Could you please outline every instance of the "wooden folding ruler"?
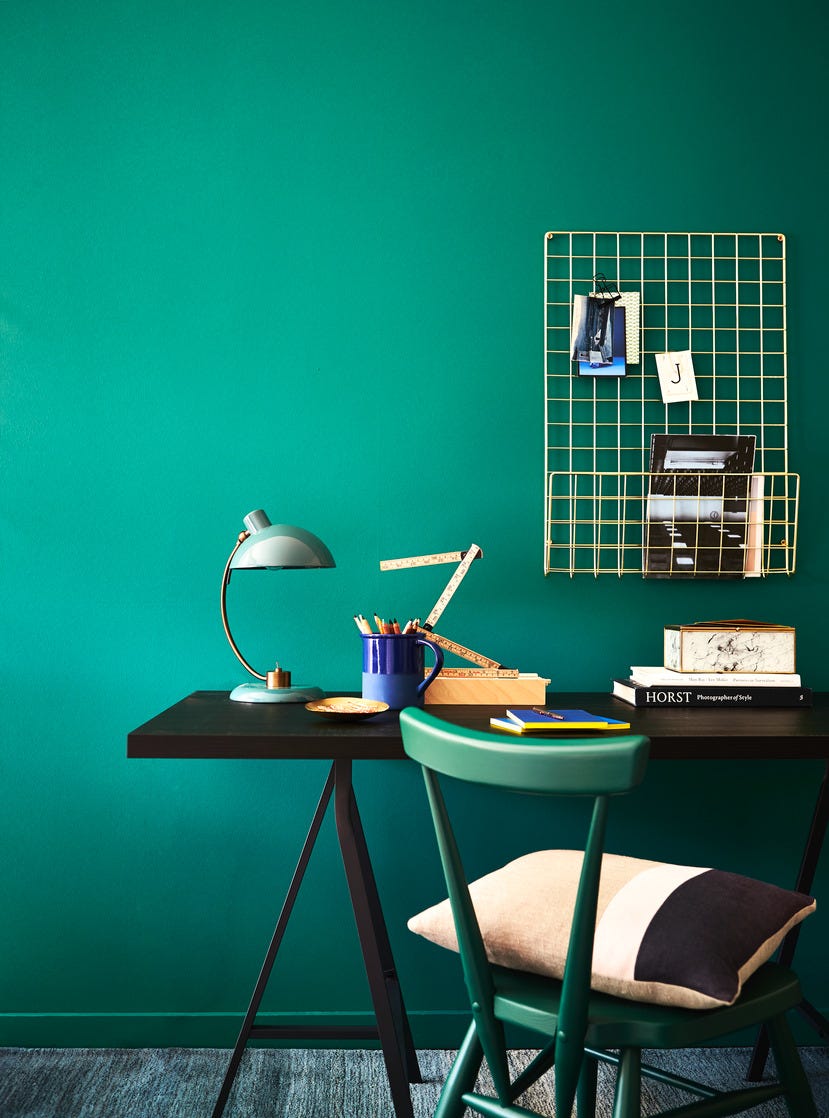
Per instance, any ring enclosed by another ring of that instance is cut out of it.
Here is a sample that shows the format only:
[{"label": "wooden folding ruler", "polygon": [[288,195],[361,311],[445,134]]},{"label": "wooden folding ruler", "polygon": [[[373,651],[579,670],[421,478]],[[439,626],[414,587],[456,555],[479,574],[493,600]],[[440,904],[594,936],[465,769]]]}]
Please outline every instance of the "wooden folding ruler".
[{"label": "wooden folding ruler", "polygon": [[441,615],[475,559],[483,556],[482,548],[473,543],[465,552],[447,552],[406,558],[380,561],[380,570],[395,570],[453,562],[458,563],[457,567],[422,626],[425,630],[431,630]]},{"label": "wooden folding ruler", "polygon": [[[496,660],[474,651],[431,630],[426,629],[424,625],[416,625],[415,630],[445,650],[484,668],[499,669],[512,672],[506,668]],[[515,671],[516,677],[519,672]]]},{"label": "wooden folding ruler", "polygon": [[467,550],[440,553],[380,561],[381,571],[406,569],[422,566],[450,563],[457,563],[456,568],[426,619],[416,624],[415,629],[446,650],[483,668],[513,673],[514,669],[507,669],[496,660],[474,651],[434,632],[433,627],[443,612],[474,561],[483,556],[482,548],[473,543]]}]

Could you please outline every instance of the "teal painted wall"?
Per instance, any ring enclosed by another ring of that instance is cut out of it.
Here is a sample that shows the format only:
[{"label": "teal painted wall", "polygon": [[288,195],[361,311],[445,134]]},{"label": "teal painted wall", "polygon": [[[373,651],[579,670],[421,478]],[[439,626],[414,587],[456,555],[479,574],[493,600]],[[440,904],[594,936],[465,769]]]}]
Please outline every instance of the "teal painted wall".
[{"label": "teal painted wall", "polygon": [[[317,531],[336,554],[337,569],[234,580],[230,601],[236,635],[251,659],[264,666],[277,654],[300,677],[338,691],[360,687],[354,612],[423,613],[442,587],[447,569],[380,575],[379,558],[481,545],[485,552],[444,617],[448,635],[551,677],[555,688],[603,689],[632,662],[659,662],[663,623],[719,616],[755,616],[797,625],[801,673],[815,689],[829,689],[826,638],[825,414],[829,403],[816,302],[825,285],[827,157],[821,130],[827,13],[824,3],[595,3],[589,8],[530,0],[207,2],[10,0],[0,5],[0,601],[2,716],[0,758],[0,1043],[231,1043],[324,771],[314,764],[136,762],[125,759],[126,732],[193,690],[234,686],[241,673],[222,635],[217,602],[221,567],[250,508]],[[791,467],[803,476],[797,575],[741,584],[543,577],[542,235],[547,229],[780,230],[788,234]],[[613,821],[615,849],[714,864],[790,884],[807,825],[820,764],[658,764]],[[392,762],[356,767],[361,803],[407,998],[423,1043],[448,1037],[463,1000],[454,962],[408,935],[405,918],[440,891],[418,773]],[[328,1008],[358,1018],[368,1007],[332,833],[327,825],[267,1003],[278,1012]],[[571,813],[546,821],[533,806],[476,849],[482,869],[495,848],[576,842]],[[800,968],[813,1002],[829,1009],[826,903],[801,936]],[[815,886],[826,897],[828,865]]]}]

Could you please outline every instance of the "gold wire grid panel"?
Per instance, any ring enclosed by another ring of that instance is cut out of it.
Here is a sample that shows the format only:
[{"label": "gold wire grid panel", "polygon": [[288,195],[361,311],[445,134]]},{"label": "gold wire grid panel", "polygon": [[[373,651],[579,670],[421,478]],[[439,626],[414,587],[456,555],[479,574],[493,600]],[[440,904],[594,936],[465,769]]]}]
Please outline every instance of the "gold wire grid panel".
[{"label": "gold wire grid panel", "polygon": [[[736,577],[795,572],[799,477],[789,472],[787,431],[786,238],[779,233],[662,233],[548,232],[545,237],[545,573],[646,573],[652,577]],[[639,364],[627,364],[625,377],[579,377],[569,349],[573,296],[590,294],[597,274],[605,275],[611,288],[640,295]],[[751,474],[732,474],[719,508],[717,486],[709,472],[684,476],[680,495],[675,475],[651,472],[652,436],[702,435],[750,439],[755,450]],[[691,351],[699,400],[664,404],[654,355],[671,351]],[[720,531],[716,547],[707,529],[724,528],[730,494],[734,531]],[[670,564],[655,542],[668,529]],[[660,491],[662,504],[654,504],[655,489]]]},{"label": "gold wire grid panel", "polygon": [[[546,509],[547,535],[547,573],[640,574],[647,568],[656,577],[760,577],[773,573],[794,573],[799,487],[799,475],[784,473],[730,474],[731,492],[713,492],[694,478],[695,493],[681,494],[673,489],[677,475],[632,472],[567,471],[548,474]],[[657,496],[650,492],[654,479],[664,479],[666,492]]]}]

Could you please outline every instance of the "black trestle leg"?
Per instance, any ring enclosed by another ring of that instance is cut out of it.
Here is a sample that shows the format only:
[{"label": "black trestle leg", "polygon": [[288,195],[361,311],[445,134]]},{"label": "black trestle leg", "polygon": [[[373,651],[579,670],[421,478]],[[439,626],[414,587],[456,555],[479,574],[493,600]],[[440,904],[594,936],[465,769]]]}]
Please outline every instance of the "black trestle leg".
[{"label": "black trestle leg", "polygon": [[[333,763],[315,811],[242,1025],[211,1118],[221,1118],[245,1049],[251,1039],[379,1039],[384,1056],[396,1118],[412,1118],[413,1112],[408,1083],[421,1081],[418,1063],[390,945],[351,780],[351,760],[338,760]],[[376,1028],[363,1029],[271,1026],[257,1024],[256,1018],[282,940],[333,792],[335,799],[336,827],[376,1019]]]},{"label": "black trestle leg", "polygon": [[334,788],[336,766],[332,764],[303,845],[300,855],[257,981],[212,1114],[212,1118],[221,1118],[243,1054],[255,1026],[255,1019],[265,990],[315,843]]},{"label": "black trestle leg", "polygon": [[335,807],[337,831],[378,1028],[379,1037],[386,1065],[396,1118],[411,1118],[413,1112],[409,1087],[409,1082],[420,1082],[421,1078],[388,937],[351,780],[351,760],[337,760]]}]

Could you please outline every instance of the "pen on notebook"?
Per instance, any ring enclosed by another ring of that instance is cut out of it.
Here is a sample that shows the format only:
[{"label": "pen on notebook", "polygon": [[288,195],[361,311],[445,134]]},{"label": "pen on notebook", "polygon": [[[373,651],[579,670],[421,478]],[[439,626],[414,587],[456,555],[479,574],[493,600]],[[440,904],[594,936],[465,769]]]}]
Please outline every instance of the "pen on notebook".
[{"label": "pen on notebook", "polygon": [[541,707],[531,707],[532,711],[558,720],[564,720],[564,715],[558,713],[554,711]]}]

